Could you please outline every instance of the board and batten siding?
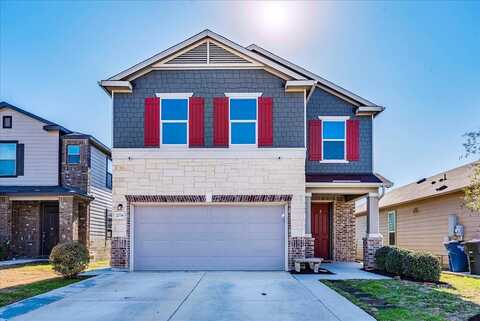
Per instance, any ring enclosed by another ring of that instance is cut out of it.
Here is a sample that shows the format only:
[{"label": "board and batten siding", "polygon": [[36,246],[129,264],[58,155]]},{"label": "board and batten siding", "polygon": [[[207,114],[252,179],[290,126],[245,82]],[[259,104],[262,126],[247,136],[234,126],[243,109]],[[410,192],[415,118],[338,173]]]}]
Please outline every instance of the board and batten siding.
[{"label": "board and batten siding", "polygon": [[47,124],[27,116],[11,109],[5,108],[0,111],[0,120],[4,116],[12,116],[12,128],[8,129],[0,128],[0,140],[16,140],[20,144],[24,144],[24,175],[16,177],[0,178],[0,185],[39,186],[54,186],[59,184],[59,131],[47,131],[42,128]]},{"label": "board and batten siding", "polygon": [[[107,246],[105,238],[105,210],[112,210],[112,190],[106,187],[106,164],[108,156],[104,153],[95,147],[91,145],[91,177],[89,190],[89,194],[93,196],[94,200],[90,204],[90,242],[92,247],[100,249]],[[99,256],[103,256],[100,252]]]},{"label": "board and batten siding", "polygon": [[[460,223],[465,227],[465,240],[476,239],[480,239],[480,213],[476,213],[466,209],[463,205],[463,192],[459,192],[443,196],[414,202],[408,204],[390,207],[380,211],[380,232],[384,237],[384,243],[388,245],[387,220],[388,211],[396,211],[397,215],[397,246],[413,250],[420,250],[427,251],[439,256],[443,256],[443,263],[447,262],[445,258],[447,253],[443,245],[444,238],[448,235],[448,218],[449,214],[457,214]],[[364,224],[362,221],[366,222],[366,216],[357,217],[357,225]],[[357,255],[361,253],[357,247]]]}]

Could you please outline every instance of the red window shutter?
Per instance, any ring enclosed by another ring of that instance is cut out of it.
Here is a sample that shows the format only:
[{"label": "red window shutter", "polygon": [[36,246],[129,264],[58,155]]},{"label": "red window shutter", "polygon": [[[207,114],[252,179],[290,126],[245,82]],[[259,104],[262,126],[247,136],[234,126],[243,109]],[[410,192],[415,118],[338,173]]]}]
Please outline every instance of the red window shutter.
[{"label": "red window shutter", "polygon": [[189,147],[204,147],[204,97],[191,97],[189,100]]},{"label": "red window shutter", "polygon": [[159,147],[160,143],[160,133],[159,126],[160,118],[159,111],[160,99],[156,97],[149,97],[145,99],[144,112],[144,147]]},{"label": "red window shutter", "polygon": [[321,120],[309,120],[309,160],[316,161],[322,160],[322,124]]},{"label": "red window shutter", "polygon": [[347,149],[347,160],[350,161],[358,161],[359,159],[359,121],[355,119],[350,119],[346,121],[347,131],[347,135],[346,139]]},{"label": "red window shutter", "polygon": [[273,115],[272,117],[273,111],[273,101],[272,97],[259,97],[258,100],[258,146],[273,146]]},{"label": "red window shutter", "polygon": [[229,115],[228,106],[229,102],[228,97],[216,97],[213,99],[214,111],[214,145],[217,147],[228,147],[229,143]]}]

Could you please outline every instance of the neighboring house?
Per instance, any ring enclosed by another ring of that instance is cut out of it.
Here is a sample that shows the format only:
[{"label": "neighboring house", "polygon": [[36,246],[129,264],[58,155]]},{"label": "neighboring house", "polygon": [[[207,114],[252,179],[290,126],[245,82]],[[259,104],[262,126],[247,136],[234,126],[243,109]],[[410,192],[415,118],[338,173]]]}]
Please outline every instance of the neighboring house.
[{"label": "neighboring house", "polygon": [[[380,200],[380,233],[384,235],[384,243],[414,250],[423,250],[431,252],[442,257],[443,264],[448,264],[447,255],[443,245],[445,238],[459,238],[454,232],[455,223],[464,226],[464,240],[480,239],[480,213],[471,211],[464,206],[464,188],[470,184],[470,177],[473,172],[473,163],[472,163],[422,179],[389,192]],[[361,230],[366,224],[367,219],[365,206],[358,208],[356,215],[357,229]],[[361,247],[357,247],[357,257],[361,259],[363,255]],[[357,236],[357,244],[362,243],[361,239]]]},{"label": "neighboring house", "polygon": [[0,102],[0,194],[0,241],[9,241],[14,257],[37,257],[48,256],[53,246],[60,242],[78,240],[87,245],[93,259],[109,258],[110,253],[112,188],[111,150],[92,136],[74,132],[5,102]]},{"label": "neighboring house", "polygon": [[[243,47],[209,30],[206,30],[100,83],[101,87],[112,97],[113,113],[113,144],[112,155],[114,167],[112,265],[117,268],[127,268],[131,270],[252,269],[284,270],[292,267],[293,259],[315,256],[338,261],[354,261],[356,252],[355,235],[354,199],[367,195],[373,206],[378,202],[378,188],[384,183],[373,173],[373,118],[385,109],[334,84],[255,45]],[[372,218],[366,245],[372,251],[383,244],[378,229],[378,212],[371,206]]]}]

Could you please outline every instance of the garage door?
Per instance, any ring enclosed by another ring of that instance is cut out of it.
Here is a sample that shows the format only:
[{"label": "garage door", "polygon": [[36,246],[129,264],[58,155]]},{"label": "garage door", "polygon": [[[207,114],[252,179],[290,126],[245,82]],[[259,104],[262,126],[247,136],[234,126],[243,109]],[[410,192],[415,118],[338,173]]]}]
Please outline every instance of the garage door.
[{"label": "garage door", "polygon": [[134,242],[133,247],[133,266],[135,270],[284,270],[284,229],[283,206],[186,206],[184,207],[135,207],[133,219]]}]

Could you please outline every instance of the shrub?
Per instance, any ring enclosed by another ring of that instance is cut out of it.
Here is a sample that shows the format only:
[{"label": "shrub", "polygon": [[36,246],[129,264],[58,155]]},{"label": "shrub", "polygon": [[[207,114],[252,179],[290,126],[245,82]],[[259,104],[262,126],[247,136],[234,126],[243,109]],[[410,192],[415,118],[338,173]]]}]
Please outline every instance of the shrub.
[{"label": "shrub", "polygon": [[10,242],[8,241],[0,241],[0,261],[5,260],[7,260],[9,257],[10,259]]},{"label": "shrub", "polygon": [[385,271],[385,265],[386,257],[388,254],[392,249],[392,247],[388,246],[384,246],[380,248],[375,252],[375,263],[378,270]]},{"label": "shrub", "polygon": [[50,261],[53,266],[54,270],[60,273],[66,278],[73,278],[77,276],[77,274],[83,271],[87,268],[89,261],[89,253],[87,248],[82,244],[78,242],[69,242],[56,245],[52,250],[50,257]]},{"label": "shrub", "polygon": [[403,263],[404,269],[403,274],[408,277],[412,278],[416,280],[421,281],[438,282],[440,277],[441,269],[441,265],[439,259],[431,253],[423,252],[414,252],[406,256]]},{"label": "shrub", "polygon": [[391,273],[397,275],[403,275],[404,268],[403,266],[404,258],[411,253],[410,251],[403,249],[398,248],[396,247],[392,247],[388,254],[386,256],[385,266],[385,270],[389,273]]}]

